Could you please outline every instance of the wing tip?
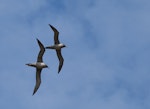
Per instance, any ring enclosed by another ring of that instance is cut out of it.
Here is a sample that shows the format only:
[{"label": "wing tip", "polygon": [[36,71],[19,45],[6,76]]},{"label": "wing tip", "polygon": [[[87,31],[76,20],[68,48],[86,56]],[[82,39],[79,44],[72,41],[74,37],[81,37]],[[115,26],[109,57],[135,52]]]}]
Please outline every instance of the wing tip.
[{"label": "wing tip", "polygon": [[40,39],[36,38],[37,41],[40,41],[38,40]]},{"label": "wing tip", "polygon": [[36,37],[37,42],[41,44],[40,40],[37,38]]},{"label": "wing tip", "polygon": [[34,89],[32,96],[37,92],[35,91]]},{"label": "wing tip", "polygon": [[45,48],[41,41],[37,38],[36,39],[41,49],[41,46],[44,50]]},{"label": "wing tip", "polygon": [[35,93],[33,93],[32,95],[33,97]]},{"label": "wing tip", "polygon": [[51,24],[47,24],[51,27],[52,30],[58,33],[59,33],[57,29],[53,26]]},{"label": "wing tip", "polygon": [[47,24],[53,29],[54,28],[51,24]]},{"label": "wing tip", "polygon": [[58,70],[58,74],[59,74],[62,68],[62,67],[59,66]]}]

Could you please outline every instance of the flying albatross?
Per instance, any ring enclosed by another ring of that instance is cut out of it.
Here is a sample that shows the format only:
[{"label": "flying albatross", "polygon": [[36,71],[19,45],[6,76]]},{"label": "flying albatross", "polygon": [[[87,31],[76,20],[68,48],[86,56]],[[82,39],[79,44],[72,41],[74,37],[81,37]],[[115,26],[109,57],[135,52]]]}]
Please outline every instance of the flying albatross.
[{"label": "flying albatross", "polygon": [[45,49],[42,43],[37,39],[38,44],[40,48],[40,51],[37,58],[37,62],[33,63],[31,63],[25,64],[32,67],[35,67],[36,69],[36,84],[34,89],[33,94],[34,95],[38,89],[41,83],[41,72],[43,68],[48,68],[48,66],[43,62],[43,58],[42,58],[45,51]]},{"label": "flying albatross", "polygon": [[58,74],[60,72],[63,65],[63,62],[64,60],[61,53],[61,48],[66,47],[64,44],[60,43],[58,38],[59,34],[59,33],[56,28],[55,28],[51,25],[49,23],[49,25],[54,32],[54,45],[46,47],[46,49],[55,49],[57,54],[57,56],[59,60]]}]

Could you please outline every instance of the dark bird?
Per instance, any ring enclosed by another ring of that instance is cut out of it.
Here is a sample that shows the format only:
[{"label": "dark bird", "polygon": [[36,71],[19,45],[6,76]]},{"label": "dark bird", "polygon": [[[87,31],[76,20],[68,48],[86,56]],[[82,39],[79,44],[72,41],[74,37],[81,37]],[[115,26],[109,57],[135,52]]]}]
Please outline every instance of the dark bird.
[{"label": "dark bird", "polygon": [[31,63],[25,64],[32,67],[35,67],[36,69],[36,84],[34,89],[33,94],[34,95],[38,89],[41,83],[41,72],[43,68],[48,68],[48,67],[43,61],[43,57],[45,50],[45,49],[42,43],[37,39],[38,44],[40,48],[40,51],[37,58],[37,62],[33,63]]},{"label": "dark bird", "polygon": [[60,43],[58,38],[59,34],[59,33],[56,28],[55,28],[51,25],[49,23],[49,25],[54,32],[54,45],[46,47],[46,49],[55,49],[57,54],[57,56],[59,60],[58,74],[60,72],[63,65],[64,60],[61,53],[61,48],[66,47],[64,44]]}]

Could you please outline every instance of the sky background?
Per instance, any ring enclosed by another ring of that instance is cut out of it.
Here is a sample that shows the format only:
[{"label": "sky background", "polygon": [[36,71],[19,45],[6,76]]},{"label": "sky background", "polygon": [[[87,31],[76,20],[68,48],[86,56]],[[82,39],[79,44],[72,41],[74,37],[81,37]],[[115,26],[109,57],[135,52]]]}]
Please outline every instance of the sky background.
[{"label": "sky background", "polygon": [[[150,56],[150,0],[33,0],[0,0],[0,56],[1,60],[0,67],[0,109],[150,109]],[[42,83],[36,94],[32,96],[33,91],[35,84],[35,68],[29,67],[24,64],[36,61],[39,49],[36,39],[37,38],[46,46],[53,44],[53,32],[48,25],[49,23],[58,29],[60,42],[64,43],[67,47],[61,51],[65,61],[62,69],[59,75],[57,74],[58,66],[58,60],[54,50],[47,50],[44,55],[43,60],[49,67],[49,69],[43,69],[42,74]]]}]

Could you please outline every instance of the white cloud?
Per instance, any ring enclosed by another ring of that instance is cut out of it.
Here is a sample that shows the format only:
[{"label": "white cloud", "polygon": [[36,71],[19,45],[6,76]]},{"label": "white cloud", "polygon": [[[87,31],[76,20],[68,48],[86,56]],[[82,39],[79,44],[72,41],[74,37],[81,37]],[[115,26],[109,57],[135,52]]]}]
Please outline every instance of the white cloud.
[{"label": "white cloud", "polygon": [[[9,98],[9,104],[14,108],[19,104],[21,108],[34,108],[38,109],[43,108],[54,108],[52,109],[64,108],[68,109],[73,108],[84,108],[89,109],[93,108],[114,109],[118,108],[121,109],[134,109],[132,108],[140,109],[149,108],[149,90],[147,83],[149,83],[149,53],[149,23],[149,9],[145,1],[125,1],[125,2],[105,0],[71,1],[66,1],[58,3],[54,1],[38,1],[34,2],[30,0],[24,1],[19,1],[17,0],[12,2],[1,1],[0,15],[2,18],[0,35],[1,35],[0,42],[1,54],[4,58],[0,61],[4,61],[4,65],[3,65],[0,85],[2,89],[3,95],[0,100],[0,102],[7,101]],[[34,74],[35,69],[29,68],[23,65],[29,61],[36,61],[36,56],[39,49],[35,37],[39,38],[43,43],[45,45],[49,45],[53,43],[53,31],[49,28],[48,23],[49,23],[56,27],[60,32],[60,41],[68,46],[62,50],[65,61],[61,74],[57,76],[58,61],[54,51],[47,51],[44,56],[44,61],[50,65],[50,70],[44,70],[42,74],[42,84],[36,95],[31,97],[35,82]],[[2,107],[10,107],[5,103],[3,103]],[[14,99],[13,103],[10,102]]]}]

